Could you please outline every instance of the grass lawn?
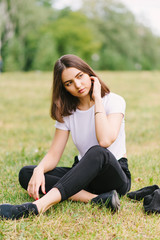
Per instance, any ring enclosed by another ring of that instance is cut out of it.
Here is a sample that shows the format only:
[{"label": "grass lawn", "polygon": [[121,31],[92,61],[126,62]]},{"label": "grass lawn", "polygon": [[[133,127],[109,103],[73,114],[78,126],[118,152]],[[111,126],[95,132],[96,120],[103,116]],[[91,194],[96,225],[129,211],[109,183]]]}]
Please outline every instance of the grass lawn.
[{"label": "grass lawn", "polygon": [[[25,165],[38,164],[50,146],[54,131],[54,121],[49,117],[52,77],[52,73],[38,73],[5,73],[0,75],[0,174],[0,203],[8,203],[17,204],[32,201],[25,191],[18,185],[18,173],[21,167]],[[121,200],[121,208],[119,213],[112,214],[108,209],[104,208],[93,207],[89,204],[77,203],[69,201],[65,201],[50,209],[44,214],[37,217],[30,217],[26,219],[21,219],[17,221],[0,221],[0,239],[53,239],[57,240],[64,239],[96,240],[117,239],[160,239],[160,215],[146,215],[143,210],[143,201],[139,202],[132,201],[124,197]],[[148,185],[156,184],[160,185],[160,72],[100,72],[99,74],[103,80],[107,83],[112,91],[123,96],[127,102],[126,115],[126,127],[127,149],[129,165],[132,175],[132,191]],[[59,165],[64,166],[71,166],[74,156],[78,153],[70,138]]]}]

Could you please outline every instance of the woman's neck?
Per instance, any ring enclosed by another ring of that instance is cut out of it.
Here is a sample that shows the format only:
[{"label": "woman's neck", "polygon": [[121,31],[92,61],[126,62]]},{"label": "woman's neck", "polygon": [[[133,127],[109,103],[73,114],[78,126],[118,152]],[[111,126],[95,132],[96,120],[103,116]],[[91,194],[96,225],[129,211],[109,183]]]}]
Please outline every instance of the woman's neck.
[{"label": "woman's neck", "polygon": [[81,110],[87,110],[93,106],[94,105],[94,101],[90,99],[90,96],[86,96],[88,97],[80,99],[79,98],[80,102],[78,106],[78,109]]}]

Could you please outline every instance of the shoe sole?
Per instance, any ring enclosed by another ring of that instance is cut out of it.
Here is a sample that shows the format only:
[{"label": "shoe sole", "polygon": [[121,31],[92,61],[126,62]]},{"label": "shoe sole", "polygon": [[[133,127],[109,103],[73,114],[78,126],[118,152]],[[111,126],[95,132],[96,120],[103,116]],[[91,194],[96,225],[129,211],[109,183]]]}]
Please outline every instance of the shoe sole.
[{"label": "shoe sole", "polygon": [[119,211],[120,207],[120,201],[117,193],[116,190],[114,190],[111,202],[113,210],[115,211]]}]

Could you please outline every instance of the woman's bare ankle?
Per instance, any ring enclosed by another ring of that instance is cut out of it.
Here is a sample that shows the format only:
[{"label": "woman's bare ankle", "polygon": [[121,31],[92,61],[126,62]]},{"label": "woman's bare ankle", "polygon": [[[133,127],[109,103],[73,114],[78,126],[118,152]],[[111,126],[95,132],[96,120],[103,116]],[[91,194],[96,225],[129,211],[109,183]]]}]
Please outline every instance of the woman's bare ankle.
[{"label": "woman's bare ankle", "polygon": [[40,203],[39,204],[39,200],[37,200],[32,203],[35,204],[37,207],[39,213],[43,212],[42,211],[42,207]]},{"label": "woman's bare ankle", "polygon": [[38,200],[33,202],[33,205],[34,203],[37,207],[39,213],[44,213],[46,211],[52,206],[60,202],[61,200],[61,195],[58,189],[56,188],[52,188],[54,189],[51,189],[48,193]]}]

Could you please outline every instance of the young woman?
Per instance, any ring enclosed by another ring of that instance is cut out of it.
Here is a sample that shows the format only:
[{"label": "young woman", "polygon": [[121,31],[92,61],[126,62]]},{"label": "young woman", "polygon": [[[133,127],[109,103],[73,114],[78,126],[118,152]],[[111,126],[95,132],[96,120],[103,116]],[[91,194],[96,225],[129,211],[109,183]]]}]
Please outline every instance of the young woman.
[{"label": "young woman", "polygon": [[[36,200],[32,203],[25,203],[21,205],[14,205],[4,204],[0,205],[0,214],[2,218],[13,219],[17,219],[23,216],[27,217],[29,213],[36,214],[43,213],[53,205],[65,200],[70,199],[74,201],[91,202],[91,203],[104,205],[116,211],[120,207],[118,195],[124,195],[130,190],[131,182],[131,178],[126,157],[124,114],[125,116],[125,100],[120,96],[110,92],[108,88],[100,79],[87,63],[75,55],[64,55],[55,63],[51,109],[51,117],[56,120],[56,129],[52,144],[48,152],[41,161],[38,166],[27,166],[22,168],[19,174],[19,180],[22,187],[27,190],[29,195]],[[79,151],[79,155],[75,157],[75,160],[72,168],[64,167],[56,167],[61,157],[67,142],[70,133],[71,133],[73,141]],[[39,193],[45,194],[39,199]]]}]

